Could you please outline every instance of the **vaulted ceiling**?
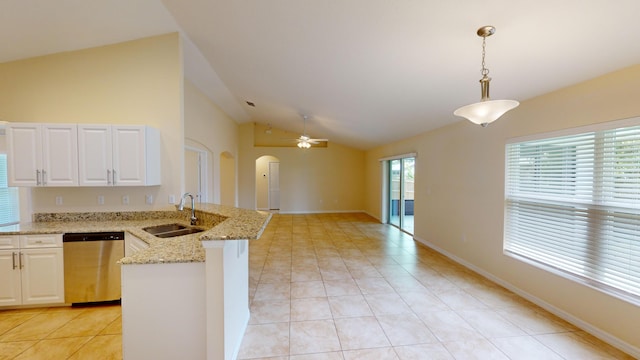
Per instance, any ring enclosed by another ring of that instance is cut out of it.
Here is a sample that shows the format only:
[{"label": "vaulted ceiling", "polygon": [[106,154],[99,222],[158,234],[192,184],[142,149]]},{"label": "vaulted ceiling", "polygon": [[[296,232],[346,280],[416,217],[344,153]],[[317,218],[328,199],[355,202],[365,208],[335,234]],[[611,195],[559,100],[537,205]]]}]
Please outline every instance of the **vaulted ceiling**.
[{"label": "vaulted ceiling", "polygon": [[482,25],[494,25],[498,32],[487,39],[486,63],[492,78],[492,99],[508,98],[521,101],[640,62],[640,0],[540,0],[536,1],[504,0],[471,1],[397,0],[1,0],[0,5],[0,62],[108,44],[176,31],[185,36],[185,74],[231,117],[239,123],[252,121],[295,132],[302,132],[302,114],[309,115],[307,134],[363,149],[394,141],[461,120],[452,114],[454,109],[479,100],[481,40],[474,32]]}]

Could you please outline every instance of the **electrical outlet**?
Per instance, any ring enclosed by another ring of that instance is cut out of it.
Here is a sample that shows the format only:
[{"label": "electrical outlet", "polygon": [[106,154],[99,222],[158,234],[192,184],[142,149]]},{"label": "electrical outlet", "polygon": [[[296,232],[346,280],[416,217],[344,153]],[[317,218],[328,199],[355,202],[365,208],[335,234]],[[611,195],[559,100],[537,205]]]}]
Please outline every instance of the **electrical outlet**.
[{"label": "electrical outlet", "polygon": [[104,205],[104,197],[103,195],[99,195],[97,198],[97,201],[99,205]]},{"label": "electrical outlet", "polygon": [[129,204],[129,196],[127,195],[123,195],[122,198],[122,204],[127,205]]},{"label": "electrical outlet", "polygon": [[63,204],[63,200],[62,196],[57,196],[56,195],[55,200],[56,205],[61,205]]},{"label": "electrical outlet", "polygon": [[153,204],[153,195],[147,195],[146,194],[145,199],[146,204]]},{"label": "electrical outlet", "polygon": [[168,198],[168,203],[171,204],[175,204],[175,195],[169,195]]}]

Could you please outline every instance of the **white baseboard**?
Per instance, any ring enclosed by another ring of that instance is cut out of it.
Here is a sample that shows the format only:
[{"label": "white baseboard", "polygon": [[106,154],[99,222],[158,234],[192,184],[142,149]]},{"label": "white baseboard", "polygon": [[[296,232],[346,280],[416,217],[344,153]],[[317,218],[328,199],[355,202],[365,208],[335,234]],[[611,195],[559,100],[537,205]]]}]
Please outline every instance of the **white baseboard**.
[{"label": "white baseboard", "polygon": [[539,306],[570,323],[634,357],[640,359],[640,349],[583,320],[568,313],[552,304],[545,301],[478,267],[437,246],[430,242],[414,236],[414,240],[434,250],[461,265],[477,273],[509,290]]},{"label": "white baseboard", "polygon": [[382,223],[382,219],[381,221],[380,217],[374,215],[366,211],[362,211],[366,214],[375,219],[379,222]]},{"label": "white baseboard", "polygon": [[284,211],[280,210],[279,213],[282,214],[319,214],[340,213],[366,213],[362,210],[328,210],[308,211],[310,210],[302,211]]}]

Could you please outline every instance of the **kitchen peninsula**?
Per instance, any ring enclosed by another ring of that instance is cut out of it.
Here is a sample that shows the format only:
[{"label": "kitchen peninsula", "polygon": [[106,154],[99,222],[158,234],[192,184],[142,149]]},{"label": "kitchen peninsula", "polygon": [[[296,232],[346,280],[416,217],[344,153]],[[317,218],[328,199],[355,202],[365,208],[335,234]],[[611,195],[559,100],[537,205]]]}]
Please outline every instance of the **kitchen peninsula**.
[{"label": "kitchen peninsula", "polygon": [[211,204],[196,205],[197,226],[203,232],[167,238],[159,238],[145,231],[147,227],[168,224],[183,224],[188,227],[191,210],[142,212],[35,214],[33,223],[0,228],[0,235],[23,234],[42,234],[78,232],[125,231],[126,256],[120,260],[122,275],[122,305],[123,355],[125,359],[151,358],[156,359],[235,359],[249,319],[248,288],[248,241],[258,239],[271,217],[269,213]]},{"label": "kitchen peninsula", "polygon": [[[159,240],[148,248],[122,259],[123,354],[125,359],[151,358],[156,359],[235,359],[249,319],[248,288],[248,241],[259,238],[270,218],[270,213],[211,205],[205,205],[196,210],[196,215],[208,230],[201,233]],[[150,235],[132,231],[132,236]]]}]

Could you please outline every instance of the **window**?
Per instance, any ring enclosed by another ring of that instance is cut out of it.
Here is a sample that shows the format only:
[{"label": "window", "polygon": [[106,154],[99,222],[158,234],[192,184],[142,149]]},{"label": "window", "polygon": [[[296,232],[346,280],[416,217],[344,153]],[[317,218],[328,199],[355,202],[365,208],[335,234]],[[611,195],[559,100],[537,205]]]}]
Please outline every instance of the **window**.
[{"label": "window", "polygon": [[640,301],[640,128],[636,121],[634,125],[604,129],[565,136],[561,136],[506,144],[505,238],[504,252],[606,292],[636,302]]},{"label": "window", "polygon": [[0,226],[15,224],[19,222],[19,211],[18,188],[8,187],[7,178],[7,158],[6,154],[0,154]]}]

